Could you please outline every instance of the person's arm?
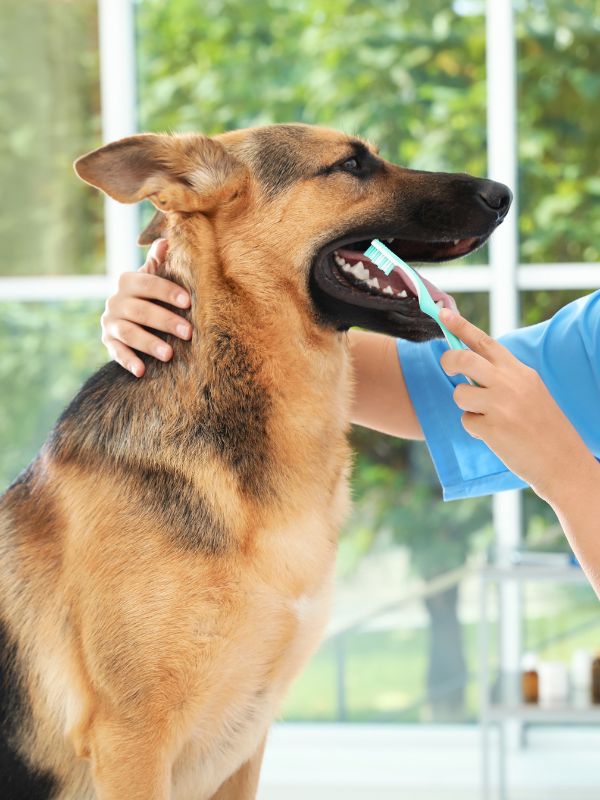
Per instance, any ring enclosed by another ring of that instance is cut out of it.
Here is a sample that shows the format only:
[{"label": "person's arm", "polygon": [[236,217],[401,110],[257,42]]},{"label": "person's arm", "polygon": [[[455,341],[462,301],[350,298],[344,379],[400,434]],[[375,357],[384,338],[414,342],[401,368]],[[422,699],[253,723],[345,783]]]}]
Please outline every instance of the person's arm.
[{"label": "person's arm", "polygon": [[349,331],[350,350],[354,369],[355,383],[351,420],[355,424],[388,434],[407,439],[423,439],[423,433],[407,389],[402,370],[396,351],[396,341],[392,337],[355,329]]},{"label": "person's arm", "polygon": [[555,486],[547,499],[555,512],[566,536],[596,593],[600,597],[600,463],[591,457],[588,450],[587,455],[582,452],[581,459],[574,470],[567,479]]},{"label": "person's arm", "polygon": [[[454,400],[462,412],[462,424],[470,435],[485,442],[510,470],[530,485],[554,510],[573,549],[596,592],[600,598],[600,465],[573,425],[551,395],[538,373],[518,360],[508,349],[457,314],[442,312],[443,322],[471,349],[446,351],[441,358],[441,366],[448,375],[465,374],[479,385],[459,384],[454,391]],[[571,385],[568,390],[577,394],[578,385]],[[599,415],[590,424],[600,425]]]}]

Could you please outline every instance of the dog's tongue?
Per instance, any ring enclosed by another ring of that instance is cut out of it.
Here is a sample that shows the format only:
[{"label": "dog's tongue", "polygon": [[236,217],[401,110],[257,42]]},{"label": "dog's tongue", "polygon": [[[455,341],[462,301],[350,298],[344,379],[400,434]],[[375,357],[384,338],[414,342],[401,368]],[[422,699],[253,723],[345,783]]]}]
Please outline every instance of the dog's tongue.
[{"label": "dog's tongue", "polygon": [[[441,290],[430,281],[418,273],[421,279],[426,286],[431,296],[435,302],[442,300],[444,307],[452,310],[457,311],[457,305],[453,297]],[[410,280],[408,276],[403,273],[404,281],[407,282]]]},{"label": "dog's tongue", "polygon": [[[415,270],[427,288],[434,302],[442,301],[445,308],[457,310],[457,306],[453,297],[439,289],[439,288],[415,269]],[[401,267],[396,265],[393,269],[389,276],[393,286],[398,282],[402,282],[402,288],[406,288],[409,293],[418,298],[418,292],[411,278]],[[369,262],[373,267],[377,267],[373,262]]]}]

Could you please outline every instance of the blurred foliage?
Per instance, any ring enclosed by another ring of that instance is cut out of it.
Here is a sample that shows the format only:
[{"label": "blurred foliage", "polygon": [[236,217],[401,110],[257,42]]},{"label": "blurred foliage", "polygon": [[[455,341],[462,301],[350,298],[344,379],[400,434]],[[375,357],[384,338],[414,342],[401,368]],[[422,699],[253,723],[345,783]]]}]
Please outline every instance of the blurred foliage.
[{"label": "blurred foliage", "polygon": [[270,0],[261,3],[254,0],[179,0],[169,5],[157,0],[140,0],[138,12],[141,124],[151,130],[200,130],[211,134],[225,129],[275,122],[297,121],[325,125],[366,136],[377,143],[386,157],[417,168],[460,170],[485,173],[485,56],[483,18],[458,16],[446,0],[430,0],[417,4],[402,0],[374,4],[361,0],[333,0],[325,4],[316,0]]},{"label": "blurred foliage", "polygon": [[71,164],[76,157],[100,144],[100,119],[99,76],[96,7],[95,0],[2,0],[0,24],[0,181],[5,190],[4,201],[0,208],[0,274],[17,275],[70,274],[104,271],[103,204],[100,193],[91,191],[75,177]]},{"label": "blurred foliage", "polygon": [[465,563],[474,533],[480,535],[480,545],[490,540],[492,531],[490,497],[443,503],[440,487],[424,443],[403,443],[390,437],[357,427],[352,432],[352,442],[357,453],[353,484],[356,501],[350,525],[352,537],[357,542],[357,556],[371,547],[376,537],[386,537],[389,542],[406,546],[412,563],[418,574],[427,579],[460,566]]},{"label": "blurred foliage", "polygon": [[107,358],[100,340],[99,319],[103,305],[96,301],[70,301],[59,303],[34,303],[0,302],[0,492],[10,483],[17,473],[31,461],[63,407],[85,379]]},{"label": "blurred foliage", "polygon": [[[486,105],[484,0],[423,0],[419,3],[403,0],[369,3],[364,0],[294,0],[178,0],[167,4],[159,0],[138,0],[141,126],[153,130],[200,130],[212,133],[235,127],[293,120],[328,125],[363,135],[378,143],[385,156],[414,168],[456,170],[485,174]],[[594,211],[600,188],[597,172],[597,102],[600,86],[599,18],[597,0],[519,0],[515,3],[518,38],[518,70],[521,257],[525,262],[599,261],[600,221]]]},{"label": "blurred foliage", "polygon": [[518,120],[520,177],[519,181],[521,248],[521,259],[526,262],[571,262],[600,260],[600,216],[597,211],[600,192],[597,103],[600,92],[600,7],[597,0],[530,0],[517,2],[518,62]]}]

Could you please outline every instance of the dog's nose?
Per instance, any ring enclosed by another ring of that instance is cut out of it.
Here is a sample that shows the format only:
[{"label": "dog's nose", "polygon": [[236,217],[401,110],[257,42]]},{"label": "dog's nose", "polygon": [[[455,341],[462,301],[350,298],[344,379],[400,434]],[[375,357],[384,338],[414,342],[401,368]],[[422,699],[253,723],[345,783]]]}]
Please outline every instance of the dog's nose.
[{"label": "dog's nose", "polygon": [[493,181],[487,180],[482,182],[484,184],[479,193],[480,197],[488,207],[496,211],[501,218],[505,216],[511,204],[513,195],[510,189],[503,184]]}]

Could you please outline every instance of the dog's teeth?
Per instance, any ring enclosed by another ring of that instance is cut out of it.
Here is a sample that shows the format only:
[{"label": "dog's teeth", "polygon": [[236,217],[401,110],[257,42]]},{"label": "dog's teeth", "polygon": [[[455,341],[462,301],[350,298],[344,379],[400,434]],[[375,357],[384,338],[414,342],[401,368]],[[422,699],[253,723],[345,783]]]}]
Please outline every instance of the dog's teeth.
[{"label": "dog's teeth", "polygon": [[457,239],[453,241],[453,245],[457,246],[456,245],[460,242],[460,239]]},{"label": "dog's teeth", "polygon": [[380,289],[380,287],[379,282],[377,278],[373,278],[369,283],[373,288]]},{"label": "dog's teeth", "polygon": [[365,281],[369,281],[370,275],[369,270],[365,268],[363,263],[364,262],[360,261],[355,264],[355,269],[354,274],[360,279]]},{"label": "dog's teeth", "polygon": [[345,262],[342,266],[341,269],[342,267],[343,272],[348,273],[352,273],[352,270],[351,265]]},{"label": "dog's teeth", "polygon": [[383,294],[384,293],[392,295],[395,294],[390,286],[386,286],[383,290]]},{"label": "dog's teeth", "polygon": [[344,258],[336,254],[335,257],[335,261],[337,265],[342,267],[343,266],[347,263]]},{"label": "dog's teeth", "polygon": [[388,238],[385,240],[389,243],[393,242],[394,240],[394,238]]},{"label": "dog's teeth", "polygon": [[400,297],[404,298],[408,297],[407,291],[406,290],[402,290],[399,294]]},{"label": "dog's teeth", "polygon": [[364,267],[363,262],[358,262],[352,266],[352,271],[355,277],[360,280],[364,282],[368,281],[370,278],[370,274],[368,270]]}]

